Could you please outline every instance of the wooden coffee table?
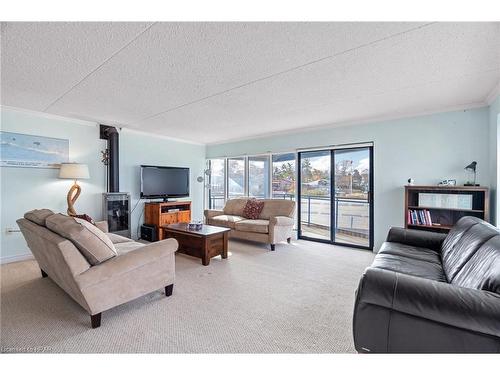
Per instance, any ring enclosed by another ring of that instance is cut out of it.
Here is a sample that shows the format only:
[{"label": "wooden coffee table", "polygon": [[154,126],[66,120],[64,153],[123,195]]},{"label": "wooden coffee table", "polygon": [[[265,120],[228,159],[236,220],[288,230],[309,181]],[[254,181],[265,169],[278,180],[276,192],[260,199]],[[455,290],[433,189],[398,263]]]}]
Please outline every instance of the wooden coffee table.
[{"label": "wooden coffee table", "polygon": [[223,259],[227,259],[228,235],[230,228],[218,227],[204,224],[202,230],[189,230],[186,223],[178,223],[161,226],[160,229],[163,233],[161,238],[175,238],[179,243],[179,252],[196,257],[201,258],[203,266],[208,266],[211,258],[216,256],[221,255]]}]

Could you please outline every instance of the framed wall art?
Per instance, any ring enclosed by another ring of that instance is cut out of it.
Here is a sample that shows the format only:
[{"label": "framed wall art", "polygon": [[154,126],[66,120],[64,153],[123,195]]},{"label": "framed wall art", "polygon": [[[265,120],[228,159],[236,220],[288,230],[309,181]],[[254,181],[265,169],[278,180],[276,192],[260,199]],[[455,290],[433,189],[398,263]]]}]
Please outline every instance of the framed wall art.
[{"label": "framed wall art", "polygon": [[0,166],[5,167],[40,168],[59,168],[60,164],[69,161],[69,141],[70,140],[9,132],[0,131],[0,139],[1,143],[0,150]]}]

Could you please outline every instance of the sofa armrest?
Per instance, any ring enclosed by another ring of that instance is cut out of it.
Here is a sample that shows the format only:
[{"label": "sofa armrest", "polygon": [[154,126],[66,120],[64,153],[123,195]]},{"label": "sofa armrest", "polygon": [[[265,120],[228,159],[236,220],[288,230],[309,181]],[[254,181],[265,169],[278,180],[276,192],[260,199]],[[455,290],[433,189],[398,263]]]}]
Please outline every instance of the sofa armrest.
[{"label": "sofa armrest", "polygon": [[392,310],[459,328],[494,336],[500,337],[500,295],[487,291],[459,287],[452,284],[430,280],[386,270],[374,268],[368,268],[363,276],[358,293],[358,302],[380,306]]},{"label": "sofa armrest", "polygon": [[215,216],[222,215],[225,213],[221,210],[215,210],[207,209],[204,211],[204,215],[207,220],[210,219]]},{"label": "sofa armrest", "polygon": [[158,261],[162,258],[170,256],[176,252],[178,248],[178,242],[174,239],[168,239],[155,242],[124,254],[110,259],[98,265],[91,267],[87,270],[76,277],[76,280],[81,289],[87,288],[113,278],[118,277],[126,273],[133,271],[150,263],[154,263]]},{"label": "sofa armrest", "polygon": [[441,248],[443,242],[447,235],[445,234],[411,229],[407,229],[396,227],[391,227],[387,236],[386,242],[395,242],[411,246],[427,248],[439,251]]},{"label": "sofa armrest", "polygon": [[102,231],[102,232],[107,233],[109,232],[109,229],[107,221],[96,221],[95,224],[96,227]]},{"label": "sofa armrest", "polygon": [[271,226],[293,226],[294,224],[294,219],[287,216],[273,216],[275,217],[271,217],[269,221]]},{"label": "sofa armrest", "polygon": [[269,220],[269,240],[271,244],[275,244],[281,241],[288,240],[292,237],[294,221],[295,220],[291,218],[286,216],[272,216]]}]

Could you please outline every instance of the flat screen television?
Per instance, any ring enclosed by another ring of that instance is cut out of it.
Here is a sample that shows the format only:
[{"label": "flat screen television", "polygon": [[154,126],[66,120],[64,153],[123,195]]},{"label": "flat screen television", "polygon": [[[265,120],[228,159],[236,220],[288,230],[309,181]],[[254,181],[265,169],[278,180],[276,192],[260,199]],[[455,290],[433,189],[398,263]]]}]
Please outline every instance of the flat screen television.
[{"label": "flat screen television", "polygon": [[141,165],[141,198],[151,199],[160,198],[166,199],[171,198],[185,197],[189,196],[189,168],[156,166]]}]

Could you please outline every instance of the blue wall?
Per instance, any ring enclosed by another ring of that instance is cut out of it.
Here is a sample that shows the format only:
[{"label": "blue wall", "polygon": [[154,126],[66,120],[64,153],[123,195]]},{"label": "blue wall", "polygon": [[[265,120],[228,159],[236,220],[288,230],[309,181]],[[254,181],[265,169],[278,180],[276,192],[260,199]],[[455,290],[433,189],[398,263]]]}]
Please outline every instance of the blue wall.
[{"label": "blue wall", "polygon": [[409,177],[414,178],[416,184],[435,184],[443,179],[456,179],[459,184],[463,184],[466,178],[463,168],[473,160],[478,161],[478,182],[485,186],[490,186],[489,121],[489,107],[429,115],[417,117],[352,126],[324,128],[296,133],[289,133],[235,142],[207,146],[207,157],[231,156],[272,152],[292,151],[298,148],[315,147],[349,143],[374,142],[374,207],[375,251],[383,241],[390,226],[402,226],[404,222],[404,185]]},{"label": "blue wall", "polygon": [[[434,184],[445,178],[456,178],[459,184],[465,180],[464,166],[474,159],[478,162],[478,180],[481,184],[495,188],[498,174],[491,174],[497,170],[498,119],[500,104],[499,98],[489,107],[344,127],[333,127],[264,137],[237,142],[205,146],[175,141],[157,136],[126,130],[121,131],[120,146],[120,158],[121,190],[131,192],[133,206],[137,202],[139,191],[139,164],[150,164],[191,167],[191,199],[193,203],[193,219],[201,219],[203,206],[203,185],[196,182],[196,177],[203,174],[205,156],[211,157],[291,151],[301,148],[374,141],[375,249],[383,241],[389,227],[403,225],[403,187],[409,177],[414,178],[417,184]],[[100,151],[105,148],[105,142],[99,139],[98,124],[18,110],[1,108],[2,130],[70,139],[70,160],[88,164],[92,178],[81,182],[83,191],[77,203],[77,210],[101,219],[101,193],[105,191],[105,170],[100,160]],[[15,221],[26,211],[35,208],[47,207],[65,213],[66,205],[65,198],[71,181],[57,179],[58,170],[10,168],[2,167],[1,171],[1,256],[3,260],[9,260],[29,253],[21,234],[17,233],[6,234],[6,228],[17,228]],[[133,232],[135,233],[143,207],[142,202],[133,213]]]},{"label": "blue wall", "polygon": [[[79,213],[86,213],[97,220],[102,218],[102,194],[105,190],[105,168],[101,161],[100,151],[106,149],[106,142],[99,139],[99,128],[96,123],[80,121],[15,109],[1,108],[1,129],[7,131],[68,139],[70,143],[70,161],[89,164],[91,179],[79,181],[83,191],[77,202],[76,208]],[[9,261],[19,259],[30,254],[21,233],[6,233],[7,228],[17,228],[16,219],[22,217],[23,213],[34,208],[49,208],[57,212],[66,212],[66,195],[72,181],[58,179],[58,169],[42,169],[1,167],[1,261]],[[139,198],[139,165],[143,164],[185,166],[191,169],[191,199],[193,203],[193,219],[201,219],[203,206],[203,185],[196,182],[196,177],[203,174],[205,154],[205,146],[175,141],[158,136],[123,130],[120,134],[120,190],[130,192],[133,207]],[[132,215],[132,233],[135,234],[143,207],[141,202]]]}]

